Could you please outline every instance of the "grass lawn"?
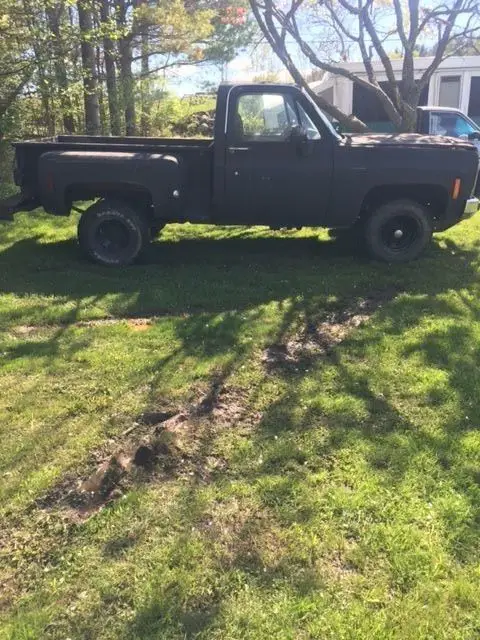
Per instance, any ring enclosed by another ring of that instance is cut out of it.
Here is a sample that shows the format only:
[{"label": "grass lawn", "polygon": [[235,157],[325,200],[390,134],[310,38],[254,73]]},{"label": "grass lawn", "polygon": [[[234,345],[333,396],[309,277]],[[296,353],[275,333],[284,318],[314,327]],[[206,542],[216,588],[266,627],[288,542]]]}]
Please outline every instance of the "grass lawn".
[{"label": "grass lawn", "polygon": [[[466,639],[480,638],[480,297],[480,215],[440,236],[421,261],[401,267],[367,263],[313,230],[273,234],[264,229],[169,226],[141,264],[124,270],[109,270],[84,262],[74,241],[75,219],[57,220],[38,214],[18,215],[13,225],[0,225],[0,637],[16,639],[282,639]],[[99,502],[77,503],[80,485],[120,448],[151,442],[152,431],[163,430],[144,414],[163,411],[184,415],[149,465],[129,465]]]}]

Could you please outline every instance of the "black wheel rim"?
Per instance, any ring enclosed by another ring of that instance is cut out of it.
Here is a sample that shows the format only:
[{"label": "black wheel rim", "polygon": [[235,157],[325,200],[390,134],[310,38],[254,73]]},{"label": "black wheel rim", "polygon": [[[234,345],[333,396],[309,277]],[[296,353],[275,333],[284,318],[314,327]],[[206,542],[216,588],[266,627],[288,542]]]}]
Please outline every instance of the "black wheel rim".
[{"label": "black wheel rim", "polygon": [[97,246],[105,256],[112,257],[116,256],[126,250],[130,243],[130,236],[129,231],[125,225],[119,220],[107,220],[100,223],[96,230],[96,236],[95,238]]},{"label": "black wheel rim", "polygon": [[384,246],[394,253],[401,253],[406,251],[414,245],[420,236],[421,231],[419,222],[410,215],[405,214],[403,215],[398,215],[387,221],[381,228],[381,236]]}]

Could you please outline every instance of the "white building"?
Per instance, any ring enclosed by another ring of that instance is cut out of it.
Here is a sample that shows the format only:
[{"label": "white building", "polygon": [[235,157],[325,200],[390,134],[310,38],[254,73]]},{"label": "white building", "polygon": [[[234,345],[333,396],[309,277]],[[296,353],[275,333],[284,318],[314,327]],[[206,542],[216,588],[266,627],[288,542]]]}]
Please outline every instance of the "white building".
[{"label": "white building", "polygon": [[[421,94],[420,105],[446,106],[458,108],[480,123],[480,56],[466,56],[464,57],[451,57],[442,62],[432,76],[429,84]],[[320,81],[310,84],[314,90],[347,114],[354,114],[369,125],[373,130],[384,131],[392,128],[382,106],[374,94],[361,86],[341,76],[328,73]],[[428,57],[417,57],[414,62],[416,79],[420,78],[434,58]],[[378,82],[387,88],[387,80],[384,69],[380,61],[374,61],[373,64]],[[342,66],[367,79],[365,68],[362,62],[344,63]],[[401,79],[403,59],[393,59],[392,64],[397,80]]]}]

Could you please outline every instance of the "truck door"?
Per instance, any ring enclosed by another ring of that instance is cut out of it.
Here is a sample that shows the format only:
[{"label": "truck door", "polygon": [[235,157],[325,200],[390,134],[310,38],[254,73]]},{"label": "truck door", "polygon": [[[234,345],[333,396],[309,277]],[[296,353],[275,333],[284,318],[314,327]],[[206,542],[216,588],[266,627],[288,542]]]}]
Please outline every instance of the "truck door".
[{"label": "truck door", "polygon": [[317,124],[308,101],[301,103],[302,94],[295,89],[268,87],[233,87],[228,100],[225,172],[225,217],[231,223],[268,225],[273,227],[294,226],[316,226],[322,224],[330,198],[333,168],[333,138]]}]

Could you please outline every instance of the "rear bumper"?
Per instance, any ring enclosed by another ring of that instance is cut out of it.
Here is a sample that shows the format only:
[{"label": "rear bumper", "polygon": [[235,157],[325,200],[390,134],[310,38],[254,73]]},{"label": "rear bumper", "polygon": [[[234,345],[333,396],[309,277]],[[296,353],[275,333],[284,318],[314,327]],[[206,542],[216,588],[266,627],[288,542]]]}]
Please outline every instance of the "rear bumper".
[{"label": "rear bumper", "polygon": [[13,215],[20,211],[30,211],[37,208],[38,204],[34,199],[21,193],[19,193],[0,201],[0,221],[13,221]]}]

